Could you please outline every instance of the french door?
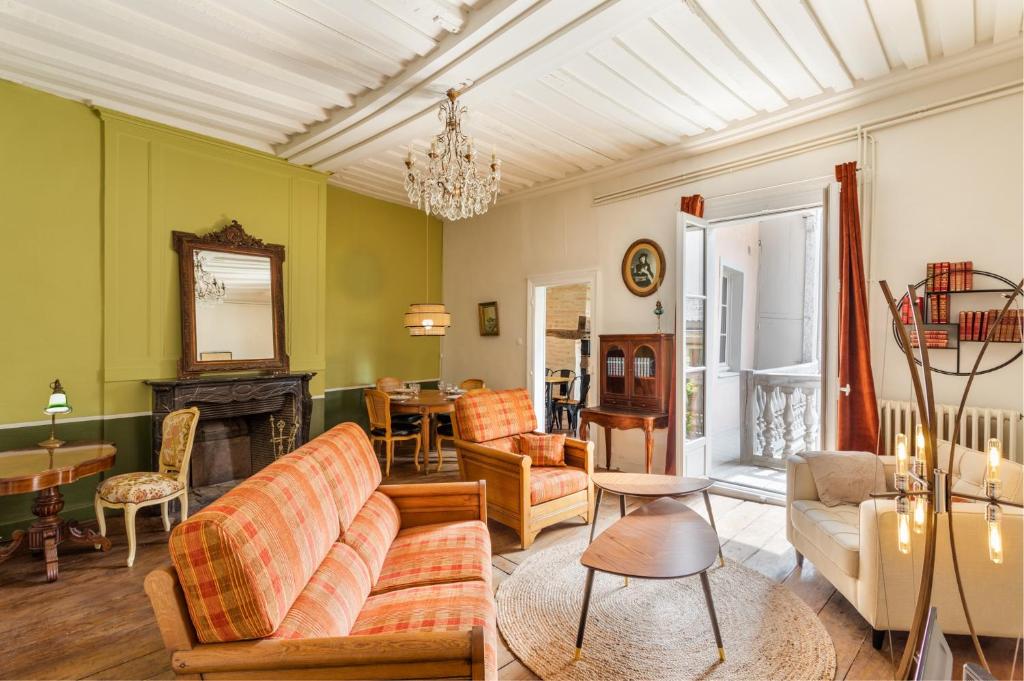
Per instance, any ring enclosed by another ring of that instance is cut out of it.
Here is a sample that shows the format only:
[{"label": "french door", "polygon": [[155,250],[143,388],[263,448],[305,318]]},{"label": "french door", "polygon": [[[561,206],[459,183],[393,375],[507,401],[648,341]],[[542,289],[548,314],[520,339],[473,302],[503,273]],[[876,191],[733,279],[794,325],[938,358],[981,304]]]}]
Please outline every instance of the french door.
[{"label": "french door", "polygon": [[707,474],[706,404],[707,372],[707,278],[706,263],[708,223],[689,214],[680,213],[677,218],[676,241],[676,255],[677,271],[682,273],[676,279],[677,320],[676,353],[677,380],[674,388],[676,392],[676,450],[677,470],[688,476],[703,476]]}]

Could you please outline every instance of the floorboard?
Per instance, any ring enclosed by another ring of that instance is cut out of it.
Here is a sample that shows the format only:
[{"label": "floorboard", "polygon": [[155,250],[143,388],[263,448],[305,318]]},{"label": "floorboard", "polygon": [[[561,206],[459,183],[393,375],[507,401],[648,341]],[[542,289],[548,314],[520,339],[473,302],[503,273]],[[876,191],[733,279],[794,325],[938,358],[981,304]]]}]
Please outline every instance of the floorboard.
[{"label": "floorboard", "polygon": [[[168,564],[166,537],[158,517],[138,518],[139,547],[134,568],[125,567],[127,553],[121,516],[108,514],[108,525],[114,548],[106,554],[75,548],[61,556],[59,581],[46,584],[41,558],[23,554],[0,566],[0,602],[4,603],[0,627],[5,649],[0,658],[0,679],[167,679],[174,678],[141,582],[150,570]],[[810,606],[832,636],[837,655],[837,679],[876,679],[892,677],[888,645],[878,652],[872,648],[869,626],[808,560],[797,569],[794,551],[785,538],[784,508],[712,494],[711,500],[725,555],[787,586]],[[531,549],[521,550],[515,532],[493,521],[489,523],[493,547],[492,572],[495,590],[530,555],[551,545],[585,538],[591,527],[574,518],[541,532]],[[415,472],[409,453],[397,453],[389,483],[441,482],[459,479],[454,457],[448,456],[441,472]],[[997,677],[1009,679],[1015,641],[1006,639],[982,639]],[[499,661],[501,679],[536,679],[535,675],[511,654],[500,640]],[[618,497],[606,494],[598,519],[599,533],[619,518]],[[956,657],[956,668],[973,659],[969,638],[956,636],[949,638]],[[683,501],[706,517],[704,501],[698,494]],[[901,649],[906,635],[894,636],[897,651]],[[628,508],[635,508],[642,500],[628,499]],[[1013,678],[1020,679],[1022,666],[1019,662]]]}]

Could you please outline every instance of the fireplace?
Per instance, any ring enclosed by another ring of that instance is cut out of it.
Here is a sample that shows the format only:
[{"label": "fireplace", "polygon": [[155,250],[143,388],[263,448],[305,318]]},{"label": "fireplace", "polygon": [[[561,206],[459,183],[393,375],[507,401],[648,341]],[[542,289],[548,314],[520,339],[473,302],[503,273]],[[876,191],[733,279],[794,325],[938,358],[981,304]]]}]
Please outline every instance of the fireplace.
[{"label": "fireplace", "polygon": [[[294,373],[277,375],[147,381],[153,391],[153,470],[157,469],[162,437],[162,421],[171,411],[194,406],[200,409],[200,418],[192,454],[190,472],[190,487],[197,488],[245,478],[273,462],[280,450],[287,452],[308,441],[312,401],[309,389],[309,381],[315,373]],[[283,424],[283,432],[288,436],[275,443],[271,425],[271,418]]]}]

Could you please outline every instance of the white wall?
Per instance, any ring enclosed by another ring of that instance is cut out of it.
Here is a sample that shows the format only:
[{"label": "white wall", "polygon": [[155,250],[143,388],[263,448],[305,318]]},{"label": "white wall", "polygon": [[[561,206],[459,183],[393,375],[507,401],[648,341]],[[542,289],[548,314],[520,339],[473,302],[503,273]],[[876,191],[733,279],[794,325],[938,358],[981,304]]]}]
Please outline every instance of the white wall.
[{"label": "white wall", "polygon": [[761,257],[758,274],[757,335],[754,368],[760,370],[789,366],[801,363],[804,327],[804,292],[806,231],[804,217],[798,213],[759,222]]},{"label": "white wall", "polygon": [[[858,159],[858,148],[853,142],[813,150],[796,156],[600,207],[591,205],[594,196],[759,153],[879,118],[904,112],[1021,78],[1021,64],[1016,60],[972,75],[958,77],[745,143],[672,163],[529,199],[500,202],[481,218],[444,225],[444,296],[455,321],[445,341],[441,372],[446,381],[472,375],[484,377],[491,387],[526,385],[526,281],[531,275],[597,268],[600,273],[595,334],[654,331],[654,299],[633,297],[623,285],[619,271],[623,252],[634,239],[648,236],[661,244],[668,260],[665,280],[659,295],[666,308],[662,328],[673,329],[675,298],[674,231],[680,196],[699,192],[709,199],[708,210],[713,210],[715,197],[833,175],[835,164]],[[903,124],[878,132],[877,197],[869,256],[873,278],[887,277],[894,282],[916,281],[926,260],[970,260],[1018,279],[1022,272],[1021,98],[1013,96]],[[872,319],[877,381],[882,395],[908,395],[907,371],[896,363],[891,350],[883,354],[885,332],[879,312],[877,284],[871,280]],[[1022,363],[978,382],[972,404],[1021,407]],[[638,432],[616,432],[614,466],[640,471],[643,449]],[[495,338],[479,338],[475,322],[477,302],[497,299],[501,310],[502,336]],[[664,432],[657,433],[655,470],[664,466]],[[940,398],[949,399],[951,385],[940,380]]]}]

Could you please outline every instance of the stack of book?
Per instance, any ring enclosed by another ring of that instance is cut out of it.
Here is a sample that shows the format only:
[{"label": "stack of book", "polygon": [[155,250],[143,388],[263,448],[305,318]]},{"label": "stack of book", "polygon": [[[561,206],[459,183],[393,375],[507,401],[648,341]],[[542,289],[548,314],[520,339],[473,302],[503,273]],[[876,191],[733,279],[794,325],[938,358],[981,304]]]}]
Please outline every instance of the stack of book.
[{"label": "stack of book", "polygon": [[[910,324],[914,323],[914,312],[911,305],[909,295],[903,297],[900,309],[901,322],[905,324]],[[923,301],[923,297],[918,296],[916,300],[918,310],[922,310]]]},{"label": "stack of book", "polygon": [[607,376],[618,377],[624,376],[625,364],[625,357],[620,357],[609,356],[606,358],[607,362]]},{"label": "stack of book", "polygon": [[[925,330],[925,343],[928,348],[944,348],[949,347],[949,332],[946,330]],[[911,330],[909,333],[912,347],[919,347],[919,342],[916,330]]]},{"label": "stack of book", "polygon": [[1024,323],[1024,315],[1021,310],[1013,309],[1008,310],[997,326],[996,321],[1000,310],[993,309],[985,311],[962,311],[959,315],[959,335],[961,340],[974,341],[983,341],[987,339],[991,328],[995,326],[991,340],[997,342],[1020,342],[1022,338],[1022,323]]},{"label": "stack of book", "polygon": [[949,308],[950,298],[948,294],[944,294],[928,293],[928,307],[927,322],[935,324],[945,324],[949,323]]},{"label": "stack of book", "polygon": [[926,290],[930,292],[965,291],[973,289],[973,261],[964,261],[962,262],[940,262],[927,264],[927,277]]}]

